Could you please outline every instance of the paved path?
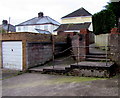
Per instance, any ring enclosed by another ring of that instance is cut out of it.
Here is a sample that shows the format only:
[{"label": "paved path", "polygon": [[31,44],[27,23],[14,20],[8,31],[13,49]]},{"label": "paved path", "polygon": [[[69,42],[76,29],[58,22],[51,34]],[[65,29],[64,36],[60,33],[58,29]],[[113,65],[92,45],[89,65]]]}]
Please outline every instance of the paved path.
[{"label": "paved path", "polygon": [[[51,75],[35,73],[27,73],[20,75],[9,78],[2,81],[3,85],[2,84],[3,88],[2,86],[3,93],[2,91],[3,96],[118,96],[118,80],[116,79],[104,79],[92,81],[80,82],[78,78],[82,79],[84,79],[79,77],[65,76]],[[77,77],[77,81],[75,80]],[[86,79],[85,77],[84,81]],[[72,79],[74,80],[71,80]]]},{"label": "paved path", "polygon": [[94,48],[97,46],[95,44],[91,44],[89,50],[90,53],[101,53],[105,54],[106,52],[106,51],[98,48]]}]

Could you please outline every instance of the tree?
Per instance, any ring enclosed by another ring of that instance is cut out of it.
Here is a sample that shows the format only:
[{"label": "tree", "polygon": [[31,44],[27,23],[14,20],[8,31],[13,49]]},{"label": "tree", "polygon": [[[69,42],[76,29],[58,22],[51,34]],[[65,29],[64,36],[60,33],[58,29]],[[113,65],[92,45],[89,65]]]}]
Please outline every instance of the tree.
[{"label": "tree", "polygon": [[115,16],[111,10],[102,10],[102,11],[97,13],[93,15],[93,30],[96,35],[98,34],[102,34],[109,33],[112,27],[113,29],[115,22]]},{"label": "tree", "polygon": [[109,4],[105,6],[107,10],[108,10],[112,11],[115,16],[116,20],[115,18],[117,28],[118,26],[118,22],[120,15],[120,2],[110,2],[112,3],[107,3]]}]

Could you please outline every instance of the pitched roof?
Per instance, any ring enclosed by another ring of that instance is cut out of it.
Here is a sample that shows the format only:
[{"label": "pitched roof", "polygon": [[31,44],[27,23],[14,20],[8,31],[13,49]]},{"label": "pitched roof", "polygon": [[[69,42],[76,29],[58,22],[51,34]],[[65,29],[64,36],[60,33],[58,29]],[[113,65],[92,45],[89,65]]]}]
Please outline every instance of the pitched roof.
[{"label": "pitched roof", "polygon": [[82,7],[82,8],[79,9],[61,18],[75,17],[86,16],[92,16],[92,14],[90,13]]},{"label": "pitched roof", "polygon": [[36,17],[21,23],[15,26],[19,26],[30,25],[37,25],[40,24],[38,25],[43,24],[48,24],[59,25],[61,24],[48,16],[45,16],[41,17]]},{"label": "pitched roof", "polygon": [[47,31],[39,29],[35,29],[37,32],[45,34],[52,34],[48,31]]},{"label": "pitched roof", "polygon": [[74,24],[62,24],[54,31],[63,31],[76,30],[84,29],[88,29],[91,23],[92,22],[85,22],[87,23]]},{"label": "pitched roof", "polygon": [[5,25],[0,25],[0,29],[1,28],[7,31],[8,29],[8,25],[9,27],[9,31],[14,32],[16,32],[15,26],[11,25],[12,24],[9,24]]}]

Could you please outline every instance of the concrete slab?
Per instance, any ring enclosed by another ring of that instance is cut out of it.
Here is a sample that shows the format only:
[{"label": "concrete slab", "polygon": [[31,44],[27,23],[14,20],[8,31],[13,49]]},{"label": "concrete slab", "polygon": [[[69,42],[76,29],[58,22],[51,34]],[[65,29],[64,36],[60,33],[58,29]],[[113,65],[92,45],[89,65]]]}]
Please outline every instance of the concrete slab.
[{"label": "concrete slab", "polygon": [[106,62],[90,62],[84,61],[82,62],[77,63],[79,64],[76,63],[71,65],[85,66],[92,67],[109,67],[113,65],[115,63],[111,62],[107,62],[107,65]]}]

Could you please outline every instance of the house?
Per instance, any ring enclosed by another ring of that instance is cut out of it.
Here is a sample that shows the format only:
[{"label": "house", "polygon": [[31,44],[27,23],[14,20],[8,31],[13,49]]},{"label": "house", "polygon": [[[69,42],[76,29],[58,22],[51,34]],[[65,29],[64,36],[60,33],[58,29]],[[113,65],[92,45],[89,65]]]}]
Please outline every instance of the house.
[{"label": "house", "polygon": [[16,32],[28,32],[39,33],[52,34],[50,33],[55,34],[53,31],[59,27],[60,23],[56,21],[48,16],[44,16],[43,12],[39,12],[41,13],[38,13],[38,17],[36,17],[21,23],[17,25],[16,26]]},{"label": "house", "polygon": [[80,32],[80,29],[88,29],[89,31],[93,31],[92,22],[92,14],[90,14],[87,10],[86,11],[83,7],[79,9],[61,18],[62,19],[62,23],[56,30],[58,33],[59,34],[62,32],[66,32],[66,34],[72,32]]},{"label": "house", "polygon": [[2,23],[2,25],[0,25],[0,32],[3,33],[7,33],[8,31],[8,33],[12,32],[16,32],[15,26],[14,26],[10,24],[9,25],[7,20],[3,20]]}]

